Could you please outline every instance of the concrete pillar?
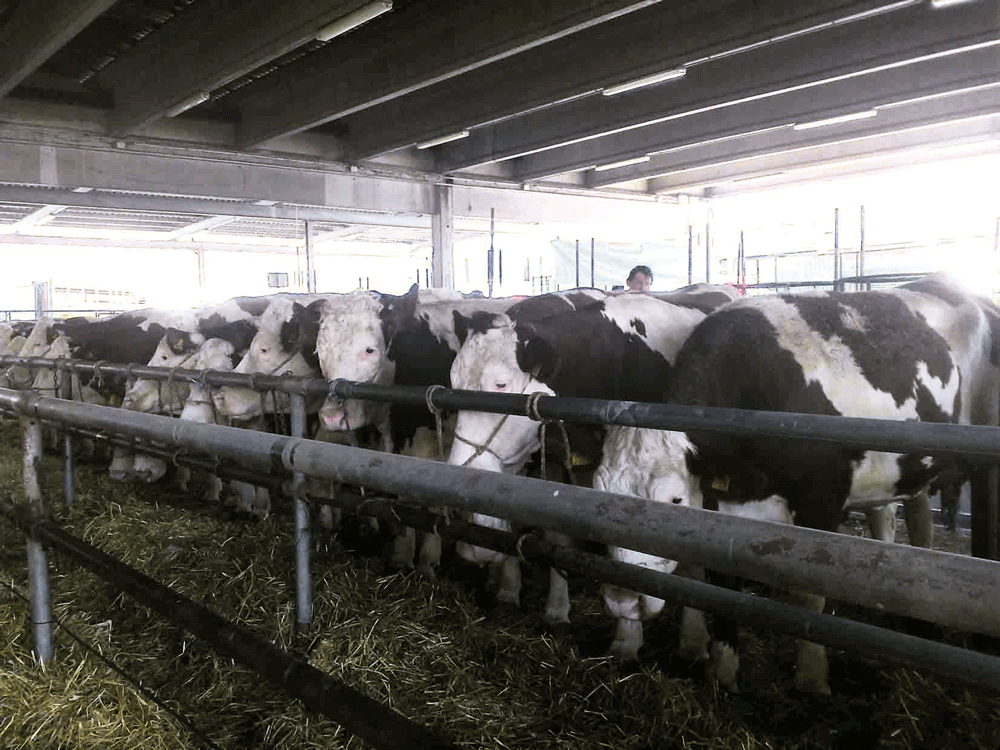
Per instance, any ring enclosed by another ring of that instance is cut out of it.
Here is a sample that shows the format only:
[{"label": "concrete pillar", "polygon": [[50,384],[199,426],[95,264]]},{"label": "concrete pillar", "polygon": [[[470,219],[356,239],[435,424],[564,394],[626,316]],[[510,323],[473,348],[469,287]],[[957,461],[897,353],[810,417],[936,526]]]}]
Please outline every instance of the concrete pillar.
[{"label": "concrete pillar", "polygon": [[449,185],[435,185],[434,190],[434,210],[432,216],[432,286],[437,288],[454,289],[454,247],[454,218],[453,187]]},{"label": "concrete pillar", "polygon": [[317,290],[314,253],[311,231],[311,224],[309,220],[305,220],[305,244],[306,266],[306,282],[307,292],[314,294]]},{"label": "concrete pillar", "polygon": [[195,250],[197,261],[197,267],[199,294],[200,301],[204,302],[205,294],[205,285],[206,277],[205,266],[204,247],[199,247]]}]

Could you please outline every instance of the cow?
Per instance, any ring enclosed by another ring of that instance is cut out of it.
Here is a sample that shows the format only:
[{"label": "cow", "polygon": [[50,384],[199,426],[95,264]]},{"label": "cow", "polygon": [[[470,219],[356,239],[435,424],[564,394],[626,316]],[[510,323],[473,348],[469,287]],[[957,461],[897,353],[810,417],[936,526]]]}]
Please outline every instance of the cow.
[{"label": "cow", "polygon": [[[372,292],[355,292],[334,300],[317,301],[298,311],[303,345],[307,350],[313,348],[324,378],[385,385],[447,386],[451,364],[459,347],[459,340],[454,328],[455,311],[471,316],[506,310],[516,300],[479,298],[459,299],[420,292],[414,284],[407,294],[397,296]],[[435,417],[423,406],[392,405],[349,399],[327,398],[319,411],[322,426],[330,433],[344,435],[365,428],[374,428],[377,434],[376,446],[383,451],[397,451],[413,455],[422,454],[421,446],[434,446],[432,458],[437,454],[436,440],[426,440],[426,432],[436,430]],[[404,530],[389,561],[392,568],[413,566],[413,533]],[[437,558],[438,539],[428,538],[418,560],[419,572],[432,577]]]},{"label": "cow", "polygon": [[[580,307],[545,316],[536,314],[534,298],[513,306],[507,314],[455,320],[464,343],[451,369],[451,387],[491,392],[550,395],[660,402],[665,384],[669,379],[677,350],[707,311],[733,300],[736,294],[726,286],[695,285],[669,294],[626,293],[595,300],[580,300]],[[449,463],[492,471],[518,472],[540,446],[538,422],[524,416],[462,411],[458,417]],[[459,555],[470,561],[501,566],[498,600],[502,605],[520,605],[520,571],[517,559],[460,542]],[[569,624],[569,600],[564,577],[552,569],[544,620],[554,627]],[[565,460],[586,465],[596,464],[598,455],[577,458],[584,443],[571,439],[576,445]],[[475,523],[509,530],[509,522],[475,514]],[[601,445],[600,441],[589,437],[585,445]]]},{"label": "cow", "polygon": [[[53,344],[59,337],[69,333],[70,328],[76,329],[88,324],[91,320],[86,318],[56,319],[42,317],[33,323],[18,351],[18,356],[25,358],[41,358],[48,357]],[[13,364],[6,369],[1,380],[4,386],[19,389],[30,388],[37,374],[36,368],[30,368],[22,364]]]},{"label": "cow", "polygon": [[[257,321],[257,331],[234,372],[246,374],[287,375],[309,378],[321,377],[314,353],[301,345],[300,327],[295,313],[303,309],[303,304],[318,300],[337,299],[341,294],[314,294],[275,298]],[[225,386],[214,391],[213,401],[217,410],[225,416],[241,420],[249,420],[267,413],[286,412],[289,408],[288,394],[276,394],[274,398],[267,399],[260,393],[248,388]]]},{"label": "cow", "polygon": [[[207,340],[221,338],[232,342],[237,352],[245,350],[256,333],[256,323],[274,299],[288,298],[292,295],[273,295],[260,297],[237,297],[218,304],[191,311],[181,325],[177,325],[166,331],[146,365],[153,367],[178,368],[187,366],[197,357],[199,346]],[[187,397],[188,385],[186,381],[165,384],[161,381],[139,378],[129,387],[122,402],[123,408],[144,412],[173,413],[179,411]]]},{"label": "cow", "polygon": [[[819,292],[745,299],[714,312],[695,328],[679,353],[665,398],[677,404],[885,419],[996,425],[1000,400],[1000,312],[992,302],[973,296],[947,275],[936,274],[891,290],[867,292]],[[921,516],[928,516],[926,488],[952,462],[924,456],[859,450],[831,443],[689,431],[663,433],[655,441],[607,447],[595,483],[598,488],[743,516],[834,532],[849,504],[910,495]],[[736,624],[724,618],[715,618],[716,639],[708,648],[709,674],[726,689],[737,691],[738,661]],[[830,694],[825,648],[817,644],[799,641],[795,686],[803,692]],[[637,622],[650,611],[621,591],[606,592],[605,602],[613,613]],[[682,646],[696,650],[708,642],[703,623],[690,617],[691,632],[682,633]],[[795,597],[811,610],[822,611],[824,597],[799,592]],[[911,530],[917,543],[930,544],[930,535],[922,524]],[[641,464],[644,476],[627,482],[621,478]]]},{"label": "cow", "polygon": [[[206,341],[199,347],[195,358],[192,362],[192,369],[205,370],[232,371],[241,358],[239,344],[227,339],[215,338]],[[228,420],[217,412],[212,399],[211,389],[203,387],[199,384],[192,384],[179,419],[205,424],[225,424]],[[269,493],[266,488],[258,487],[241,481],[233,480],[229,484],[236,503],[236,511],[257,516],[266,516],[270,509]],[[217,503],[221,501],[222,483],[217,476],[211,475],[206,499],[210,502]]]}]

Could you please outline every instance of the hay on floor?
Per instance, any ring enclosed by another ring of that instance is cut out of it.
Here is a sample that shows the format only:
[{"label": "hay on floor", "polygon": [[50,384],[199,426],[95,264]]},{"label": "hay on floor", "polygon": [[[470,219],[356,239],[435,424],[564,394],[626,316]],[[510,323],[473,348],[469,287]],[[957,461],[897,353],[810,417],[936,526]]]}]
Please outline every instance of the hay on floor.
[{"label": "hay on floor", "polygon": [[[700,665],[682,664],[673,656],[677,625],[674,609],[649,627],[643,666],[627,670],[603,656],[613,625],[602,612],[597,583],[572,577],[572,634],[548,635],[539,624],[547,577],[544,571],[526,571],[522,610],[495,615],[482,609],[474,574],[455,560],[446,565],[437,582],[386,572],[378,538],[364,537],[349,524],[334,538],[318,540],[314,556],[315,624],[310,636],[294,632],[292,521],[281,513],[259,523],[240,522],[164,486],[123,485],[109,481],[104,466],[84,464],[79,469],[78,502],[71,510],[55,505],[60,521],[72,532],[180,592],[253,629],[349,685],[468,748],[574,748],[816,748],[853,746],[994,748],[1000,746],[1000,697],[901,669],[886,669],[837,651],[830,654],[834,698],[818,700],[793,694],[794,642],[748,632],[743,654],[744,694],[722,694],[703,678]],[[155,693],[160,701],[193,724],[193,731],[57,629],[55,662],[43,670],[32,659],[27,605],[10,590],[26,593],[23,539],[8,521],[0,520],[0,635],[4,643],[0,677],[0,747],[191,748],[211,743],[221,748],[361,748],[361,742],[230,660],[126,598],[58,554],[52,554],[54,610],[71,629]],[[16,425],[0,423],[0,491],[19,493],[20,457]],[[47,493],[58,499],[62,480],[57,457],[45,460]]]}]

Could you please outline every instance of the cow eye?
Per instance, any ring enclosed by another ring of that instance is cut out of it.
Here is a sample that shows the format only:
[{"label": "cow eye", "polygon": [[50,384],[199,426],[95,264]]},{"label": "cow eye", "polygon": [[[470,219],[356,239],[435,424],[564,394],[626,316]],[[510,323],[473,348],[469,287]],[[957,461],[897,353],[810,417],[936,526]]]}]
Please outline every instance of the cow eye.
[{"label": "cow eye", "polygon": [[371,354],[375,353],[375,348],[373,347],[367,347],[365,351],[366,351],[367,354]]},{"label": "cow eye", "polygon": [[261,354],[266,354],[268,350],[265,348],[261,348],[260,351]]},{"label": "cow eye", "polygon": [[674,504],[680,504],[683,502],[682,498],[676,497],[675,496],[672,500],[673,505]]}]

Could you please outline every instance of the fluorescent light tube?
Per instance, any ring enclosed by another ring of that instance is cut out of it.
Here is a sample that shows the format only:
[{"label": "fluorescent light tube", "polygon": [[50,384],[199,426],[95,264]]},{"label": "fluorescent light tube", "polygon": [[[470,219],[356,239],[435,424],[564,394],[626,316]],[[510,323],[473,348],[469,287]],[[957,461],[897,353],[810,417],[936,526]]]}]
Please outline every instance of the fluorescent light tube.
[{"label": "fluorescent light tube", "polygon": [[463,130],[456,133],[446,135],[417,144],[418,149],[423,150],[447,143],[463,139],[469,136],[470,132],[469,130]]},{"label": "fluorescent light tube", "polygon": [[937,9],[970,2],[975,0],[931,0],[931,7]]},{"label": "fluorescent light tube", "polygon": [[650,161],[650,156],[647,155],[630,159],[594,167],[594,171],[600,172],[618,168],[628,166],[644,163]]},{"label": "fluorescent light tube", "polygon": [[211,95],[207,92],[200,92],[179,103],[165,112],[167,117],[175,117],[184,112],[208,100]]},{"label": "fluorescent light tube", "polygon": [[850,122],[860,120],[873,118],[877,116],[877,110],[872,109],[808,122],[802,123],[796,123],[793,127],[794,130],[805,130]]},{"label": "fluorescent light tube", "polygon": [[326,42],[355,28],[393,9],[392,0],[377,0],[336,20],[319,30],[315,35],[315,39],[322,42]]},{"label": "fluorescent light tube", "polygon": [[602,89],[603,96],[612,96],[636,89],[667,81],[679,79],[686,75],[686,68],[677,68],[649,76]]}]

